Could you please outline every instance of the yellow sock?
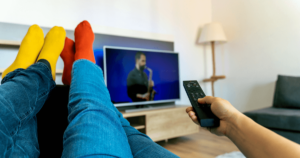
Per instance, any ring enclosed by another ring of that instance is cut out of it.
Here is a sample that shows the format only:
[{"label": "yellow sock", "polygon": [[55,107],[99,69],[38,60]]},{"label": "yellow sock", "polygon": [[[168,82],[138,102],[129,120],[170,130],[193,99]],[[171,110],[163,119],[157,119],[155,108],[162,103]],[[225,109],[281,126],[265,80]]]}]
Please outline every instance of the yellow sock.
[{"label": "yellow sock", "polygon": [[43,47],[37,60],[44,59],[48,61],[50,63],[52,72],[53,80],[55,80],[56,69],[56,65],[58,58],[64,47],[64,44],[66,36],[66,32],[63,27],[59,27],[55,26],[56,27],[51,28],[45,38],[45,42]]},{"label": "yellow sock", "polygon": [[15,60],[7,69],[3,72],[2,77],[3,78],[10,72],[14,71],[16,69],[21,68],[25,69],[29,67],[30,65],[34,64],[44,43],[44,37],[43,30],[37,25],[33,25],[31,26],[30,26],[27,33],[23,39],[20,46],[19,51]]}]

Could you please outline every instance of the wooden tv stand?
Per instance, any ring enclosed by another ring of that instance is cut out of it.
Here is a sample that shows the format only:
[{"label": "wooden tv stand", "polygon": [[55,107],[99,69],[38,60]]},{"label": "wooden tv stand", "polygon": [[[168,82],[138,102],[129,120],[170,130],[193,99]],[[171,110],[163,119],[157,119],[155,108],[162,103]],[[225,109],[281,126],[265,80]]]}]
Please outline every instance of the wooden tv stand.
[{"label": "wooden tv stand", "polygon": [[176,106],[170,108],[145,111],[134,112],[126,113],[121,111],[124,117],[129,121],[131,125],[143,133],[147,135],[154,141],[159,141],[163,140],[167,141],[168,139],[182,136],[197,133],[200,131],[200,127],[193,123],[185,111],[188,106]]}]

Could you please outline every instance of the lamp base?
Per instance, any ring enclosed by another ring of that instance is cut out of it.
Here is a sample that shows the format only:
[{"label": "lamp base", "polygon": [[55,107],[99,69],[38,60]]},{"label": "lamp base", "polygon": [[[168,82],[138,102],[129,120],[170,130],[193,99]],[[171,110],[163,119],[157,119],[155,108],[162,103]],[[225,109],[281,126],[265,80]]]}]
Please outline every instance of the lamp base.
[{"label": "lamp base", "polygon": [[219,79],[225,79],[226,78],[225,75],[217,76],[213,76],[215,75],[211,76],[212,77],[208,79],[204,79],[203,82],[211,82],[212,86],[212,96],[214,96],[214,82],[218,80]]}]

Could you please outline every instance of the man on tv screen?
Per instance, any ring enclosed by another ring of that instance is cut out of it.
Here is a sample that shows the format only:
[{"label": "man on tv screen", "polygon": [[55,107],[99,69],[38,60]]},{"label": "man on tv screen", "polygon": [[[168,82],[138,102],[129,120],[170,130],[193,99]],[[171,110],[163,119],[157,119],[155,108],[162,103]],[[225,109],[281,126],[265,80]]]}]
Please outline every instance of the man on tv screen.
[{"label": "man on tv screen", "polygon": [[[128,74],[127,81],[127,91],[128,95],[132,100],[133,102],[142,101],[146,101],[153,100],[153,92],[152,87],[154,86],[154,82],[151,80],[152,76],[152,71],[151,69],[146,67],[146,56],[144,53],[140,52],[137,52],[135,56],[135,68]],[[146,69],[149,71],[150,75],[150,77],[148,81],[148,75],[144,72],[144,69]],[[149,85],[149,80],[150,80],[151,85]]]}]

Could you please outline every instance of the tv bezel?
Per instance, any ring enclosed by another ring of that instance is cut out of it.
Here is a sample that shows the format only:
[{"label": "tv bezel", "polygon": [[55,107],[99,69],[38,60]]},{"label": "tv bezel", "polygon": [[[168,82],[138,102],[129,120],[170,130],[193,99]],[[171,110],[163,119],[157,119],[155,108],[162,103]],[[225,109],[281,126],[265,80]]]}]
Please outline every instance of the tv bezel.
[{"label": "tv bezel", "polygon": [[179,84],[179,98],[177,99],[172,99],[153,101],[143,101],[139,102],[121,103],[112,103],[117,107],[127,106],[140,105],[145,105],[161,103],[165,103],[178,101],[181,99],[180,92],[181,94],[180,79],[180,69],[179,54],[178,52],[162,50],[149,49],[139,48],[126,47],[108,46],[103,46],[103,57],[104,75],[104,80],[107,87],[107,76],[106,59],[106,50],[107,48],[112,49],[120,49],[127,50],[142,51],[153,52],[164,53],[177,54],[178,56],[178,76]]}]

